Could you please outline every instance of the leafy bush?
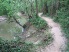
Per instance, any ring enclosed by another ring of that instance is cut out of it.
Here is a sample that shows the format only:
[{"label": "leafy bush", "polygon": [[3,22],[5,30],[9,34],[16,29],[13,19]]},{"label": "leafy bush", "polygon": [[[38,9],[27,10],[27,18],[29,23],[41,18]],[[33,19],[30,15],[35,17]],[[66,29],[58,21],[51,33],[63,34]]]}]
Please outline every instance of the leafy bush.
[{"label": "leafy bush", "polygon": [[17,12],[21,10],[19,9],[23,9],[23,3],[22,2],[24,1],[20,0],[0,0],[0,7],[1,5],[0,10],[0,15],[8,15],[6,16],[11,17],[15,15],[16,12],[17,14]]},{"label": "leafy bush", "polygon": [[[69,25],[69,9],[66,9],[66,7],[64,8],[65,7],[61,8],[61,9],[57,11],[57,16],[53,19],[56,19],[54,20],[60,23],[62,25],[63,29],[67,35],[69,34],[69,27],[68,29]],[[69,37],[69,36],[66,36],[68,37]]]},{"label": "leafy bush", "polygon": [[0,52],[33,52],[33,49],[32,48],[34,47],[33,44],[28,44],[24,42],[16,41],[10,41],[12,42],[5,41],[1,39],[0,40]]},{"label": "leafy bush", "polygon": [[34,17],[28,20],[30,20],[30,21],[36,28],[40,29],[44,29],[48,26],[47,25],[46,21],[45,21],[39,17]]},{"label": "leafy bush", "polygon": [[[65,31],[65,37],[66,35],[67,39],[69,39],[69,12],[68,11],[62,12],[64,11],[59,11],[61,12],[57,14],[59,15],[55,18],[55,21],[58,21],[61,25],[63,29],[64,33]],[[69,42],[68,40],[67,46],[67,51],[69,51]],[[68,13],[68,14],[67,15],[67,13]]]},{"label": "leafy bush", "polygon": [[[53,19],[56,19],[54,20],[60,23],[62,27],[64,32],[65,32],[65,37],[66,35],[67,39],[69,39],[69,0],[61,0],[60,3],[60,7],[61,7],[57,12],[57,16]],[[69,51],[69,42],[68,40],[67,46],[67,51]]]}]

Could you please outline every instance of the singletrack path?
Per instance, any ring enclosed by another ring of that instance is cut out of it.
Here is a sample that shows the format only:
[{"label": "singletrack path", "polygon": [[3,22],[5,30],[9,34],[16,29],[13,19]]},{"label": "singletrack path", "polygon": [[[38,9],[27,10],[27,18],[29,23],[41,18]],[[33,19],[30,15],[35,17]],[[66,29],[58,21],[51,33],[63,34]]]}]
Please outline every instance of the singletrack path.
[{"label": "singletrack path", "polygon": [[62,31],[61,33],[61,28],[59,24],[54,22],[53,19],[52,19],[48,17],[42,16],[41,17],[42,13],[38,13],[38,16],[45,20],[50,28],[52,35],[53,39],[54,39],[52,43],[44,48],[45,49],[39,48],[42,50],[37,52],[62,52],[63,49],[63,52],[66,46],[65,44],[66,42],[66,38],[64,37]]}]

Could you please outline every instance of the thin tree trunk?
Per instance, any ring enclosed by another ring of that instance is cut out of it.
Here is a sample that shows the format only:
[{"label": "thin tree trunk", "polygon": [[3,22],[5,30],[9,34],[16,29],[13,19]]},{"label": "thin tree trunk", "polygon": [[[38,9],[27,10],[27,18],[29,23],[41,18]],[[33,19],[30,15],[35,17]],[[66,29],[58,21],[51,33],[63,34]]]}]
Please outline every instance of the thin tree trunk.
[{"label": "thin tree trunk", "polygon": [[36,6],[36,16],[38,16],[38,2],[39,1],[35,0]]},{"label": "thin tree trunk", "polygon": [[56,10],[58,10],[60,6],[60,1],[58,0],[56,0]]},{"label": "thin tree trunk", "polygon": [[43,9],[43,14],[47,14],[48,12],[47,0],[44,4]]}]

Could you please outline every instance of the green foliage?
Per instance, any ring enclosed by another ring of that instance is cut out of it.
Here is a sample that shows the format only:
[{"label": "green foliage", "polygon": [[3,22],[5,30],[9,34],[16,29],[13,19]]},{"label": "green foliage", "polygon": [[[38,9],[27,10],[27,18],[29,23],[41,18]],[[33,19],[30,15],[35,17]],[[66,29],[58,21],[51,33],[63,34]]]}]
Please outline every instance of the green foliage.
[{"label": "green foliage", "polygon": [[33,46],[34,48],[33,44],[28,44],[24,42],[16,41],[10,41],[12,42],[5,41],[1,39],[0,40],[0,52],[33,52]]},{"label": "green foliage", "polygon": [[14,0],[16,1],[12,0],[0,0],[0,7],[1,5],[0,10],[0,15],[8,15],[6,16],[11,17],[15,15],[15,13],[17,13],[19,11],[21,11],[19,10],[23,8],[23,4],[21,0]]},{"label": "green foliage", "polygon": [[[69,39],[69,0],[61,0],[60,3],[60,8],[57,12],[57,14],[55,18],[54,17],[55,21],[56,21],[60,23],[62,27],[64,32],[65,32],[65,37],[66,35],[67,39]],[[69,42],[68,40],[67,46],[67,51],[69,51]]]},{"label": "green foliage", "polygon": [[12,3],[8,0],[1,0],[0,3],[0,7],[1,5],[0,9],[1,13],[0,11],[0,15],[8,15],[6,14],[11,15],[13,13],[12,10],[11,6],[13,5],[10,5],[14,3]]},{"label": "green foliage", "polygon": [[30,21],[36,28],[41,29],[45,29],[47,27],[47,23],[42,19],[39,17],[34,17],[30,19]]},{"label": "green foliage", "polygon": [[[61,6],[60,10],[57,11],[57,15],[55,19],[55,21],[59,21],[57,22],[61,23],[62,27],[63,27],[65,32],[67,35],[69,34],[69,30],[68,32],[69,28],[68,29],[69,25],[69,6],[68,8],[69,4],[68,3],[67,5],[68,1],[63,1],[62,3],[61,1]],[[69,36],[67,36],[68,38]],[[63,5],[63,3],[64,3],[64,4]],[[63,6],[64,5],[66,6]]]},{"label": "green foliage", "polygon": [[[69,39],[69,10],[65,11],[62,11],[60,10],[56,18],[55,17],[55,21],[58,21],[61,25],[63,29],[64,33],[65,31],[65,37],[66,35],[67,39]],[[67,43],[67,48],[68,46],[67,51],[69,51],[69,43]],[[68,42],[69,42],[69,41],[68,41]]]},{"label": "green foliage", "polygon": [[[64,31],[65,35],[67,37],[67,39],[69,39],[69,0],[47,0],[48,10],[49,12],[47,13],[52,14],[51,16],[54,16],[54,21],[56,21],[60,23],[62,28],[63,28],[63,31]],[[67,50],[69,52],[69,40],[67,44],[68,46],[67,46],[68,47]],[[53,15],[53,12],[54,12],[54,15]],[[55,12],[54,11],[55,11]]]},{"label": "green foliage", "polygon": [[[35,12],[36,14],[36,5],[35,0],[14,0],[16,1],[12,0],[0,0],[0,15],[8,15],[9,18],[10,16],[10,18],[15,15],[15,13],[22,11],[23,11],[27,14],[30,14],[30,16],[32,12],[33,14]],[[43,5],[43,3],[45,0],[40,1],[40,0],[38,2],[38,10],[40,11]],[[31,12],[31,10],[32,10],[32,11]]]},{"label": "green foliage", "polygon": [[44,47],[45,46],[50,44],[50,42],[51,44],[53,40],[52,35],[49,31],[46,30],[45,33],[46,34],[43,39],[39,44],[40,45]]}]

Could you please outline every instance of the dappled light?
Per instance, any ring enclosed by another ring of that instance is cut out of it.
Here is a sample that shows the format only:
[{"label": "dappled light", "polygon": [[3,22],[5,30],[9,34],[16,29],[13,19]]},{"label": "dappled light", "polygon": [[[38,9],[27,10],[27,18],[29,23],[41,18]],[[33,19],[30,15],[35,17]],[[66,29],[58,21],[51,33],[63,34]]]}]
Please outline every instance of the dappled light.
[{"label": "dappled light", "polygon": [[69,0],[0,0],[0,52],[69,52],[69,40],[68,42],[69,36]]}]

